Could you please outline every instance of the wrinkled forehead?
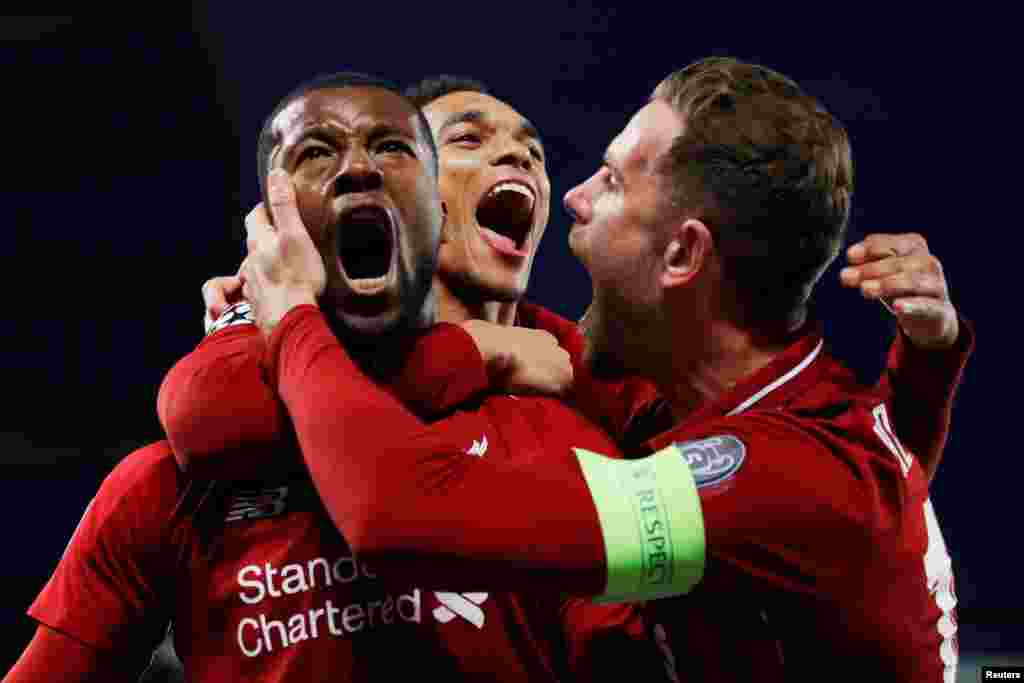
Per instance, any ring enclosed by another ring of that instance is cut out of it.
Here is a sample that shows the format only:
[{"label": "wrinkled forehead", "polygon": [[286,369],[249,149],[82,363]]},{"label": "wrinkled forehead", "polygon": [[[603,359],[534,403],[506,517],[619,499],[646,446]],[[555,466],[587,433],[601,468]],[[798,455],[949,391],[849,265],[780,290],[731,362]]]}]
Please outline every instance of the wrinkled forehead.
[{"label": "wrinkled forehead", "polygon": [[406,134],[411,138],[418,138],[417,113],[411,104],[399,95],[383,88],[359,86],[351,87],[317,89],[304,94],[287,105],[275,118],[273,126],[274,133],[283,137],[287,141],[308,128],[329,125],[353,132],[383,125]]}]

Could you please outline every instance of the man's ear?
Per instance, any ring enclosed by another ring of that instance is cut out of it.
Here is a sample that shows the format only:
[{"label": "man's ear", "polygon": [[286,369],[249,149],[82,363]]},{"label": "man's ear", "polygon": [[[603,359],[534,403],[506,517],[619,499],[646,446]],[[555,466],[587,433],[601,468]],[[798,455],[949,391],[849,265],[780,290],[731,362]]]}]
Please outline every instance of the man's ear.
[{"label": "man's ear", "polygon": [[662,286],[667,289],[686,285],[709,266],[713,251],[713,239],[710,230],[702,220],[689,218],[671,226],[669,239],[663,254]]}]

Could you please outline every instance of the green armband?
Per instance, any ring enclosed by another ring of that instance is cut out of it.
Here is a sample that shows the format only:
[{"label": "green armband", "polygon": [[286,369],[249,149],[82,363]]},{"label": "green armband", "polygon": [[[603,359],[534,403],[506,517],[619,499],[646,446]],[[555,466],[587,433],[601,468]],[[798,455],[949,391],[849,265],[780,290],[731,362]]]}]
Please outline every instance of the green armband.
[{"label": "green armband", "polygon": [[593,599],[599,603],[641,601],[686,594],[702,579],[705,562],[705,535],[700,500],[690,467],[680,450],[673,445],[641,460],[615,460],[581,449],[574,449],[578,458],[597,510],[605,544],[608,580],[605,593]]}]

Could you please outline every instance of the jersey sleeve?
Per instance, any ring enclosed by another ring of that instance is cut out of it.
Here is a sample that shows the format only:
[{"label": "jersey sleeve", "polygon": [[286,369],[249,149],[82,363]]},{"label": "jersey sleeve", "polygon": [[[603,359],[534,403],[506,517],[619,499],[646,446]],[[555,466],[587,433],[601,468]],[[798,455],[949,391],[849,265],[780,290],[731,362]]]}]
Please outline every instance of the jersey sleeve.
[{"label": "jersey sleeve", "polygon": [[879,382],[881,390],[888,394],[893,416],[894,428],[902,443],[914,453],[930,480],[934,476],[942,456],[948,436],[954,400],[967,362],[973,352],[975,341],[973,325],[961,316],[959,323],[960,334],[953,347],[942,351],[926,350],[915,347],[900,331],[889,352],[887,366]]},{"label": "jersey sleeve", "polygon": [[271,337],[268,369],[293,420],[303,456],[328,513],[356,554],[370,562],[383,579],[415,582],[428,588],[478,590],[560,589],[568,587],[573,593],[599,593],[605,583],[604,547],[596,509],[582,476],[566,477],[565,472],[509,467],[464,453],[467,433],[478,437],[480,430],[465,425],[478,417],[463,412],[427,426],[357,369],[315,307],[305,306],[289,311]]},{"label": "jersey sleeve", "polygon": [[283,408],[264,377],[260,363],[265,345],[257,327],[250,323],[217,328],[199,344],[197,348],[174,365],[163,380],[159,391],[157,404],[160,421],[180,467],[192,476],[216,479],[251,478],[254,473],[264,471],[282,456],[282,449],[290,444],[290,433]]},{"label": "jersey sleeve", "polygon": [[532,326],[547,331],[555,336],[559,343],[570,355],[574,373],[573,386],[567,398],[575,407],[600,425],[620,442],[625,438],[628,428],[635,423],[638,417],[650,410],[658,402],[659,396],[653,383],[638,377],[607,379],[595,377],[583,360],[584,340],[579,328],[575,323],[539,306],[521,303],[520,316]]},{"label": "jersey sleeve", "polygon": [[848,434],[864,434],[863,439],[873,438],[864,423],[870,414],[854,407],[840,424],[847,437],[787,414],[754,412],[714,420],[672,435],[662,435],[656,442],[674,439],[695,474],[704,517],[709,561],[719,562],[719,571],[709,571],[704,582],[725,590],[735,589],[725,577],[744,576],[745,580],[764,581],[788,591],[833,598],[835,587],[846,580],[851,557],[870,558],[882,551],[878,539],[896,536],[909,495],[897,458],[882,452],[882,444],[868,444],[849,438]]},{"label": "jersey sleeve", "polygon": [[176,556],[168,543],[171,515],[177,496],[178,473],[166,443],[161,442],[142,449],[126,457],[106,479],[86,510],[54,573],[27,613],[40,623],[97,649],[134,656],[138,651],[151,652],[164,636],[170,617],[167,601],[173,594],[173,571]]},{"label": "jersey sleeve", "polygon": [[471,335],[460,326],[448,323],[437,323],[425,334],[418,336],[397,374],[391,381],[391,389],[413,413],[424,418],[433,418],[450,413],[459,406],[482,396],[489,387],[489,379],[484,361]]},{"label": "jersey sleeve", "polygon": [[[211,332],[194,351],[171,367],[160,388],[157,404],[159,417],[180,467],[194,477],[225,480],[250,479],[276,466],[293,451],[294,436],[287,416],[261,365],[266,343],[251,319],[237,314],[232,306],[211,328]],[[487,370],[471,336],[456,325],[440,325],[418,338],[408,351],[407,359],[393,378],[393,387],[415,413],[429,417],[440,415],[484,392],[488,385]]]}]

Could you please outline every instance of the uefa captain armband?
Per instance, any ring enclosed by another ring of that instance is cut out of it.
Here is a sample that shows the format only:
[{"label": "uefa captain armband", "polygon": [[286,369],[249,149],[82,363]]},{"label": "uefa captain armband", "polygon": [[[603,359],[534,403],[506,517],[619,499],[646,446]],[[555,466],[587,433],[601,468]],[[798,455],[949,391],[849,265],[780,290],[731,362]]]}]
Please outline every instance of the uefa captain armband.
[{"label": "uefa captain armband", "polygon": [[605,593],[593,599],[599,603],[641,601],[686,594],[702,579],[705,562],[705,532],[699,496],[691,468],[679,447],[672,445],[648,457],[637,460],[615,460],[581,449],[575,450],[597,510],[605,544],[608,580]]},{"label": "uefa captain armband", "polygon": [[242,301],[228,306],[216,321],[210,321],[208,314],[204,321],[207,336],[231,326],[238,325],[255,324],[251,305],[247,302]]}]

